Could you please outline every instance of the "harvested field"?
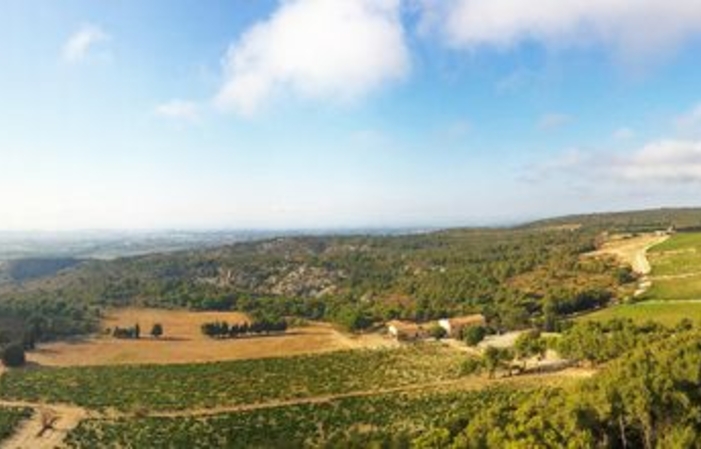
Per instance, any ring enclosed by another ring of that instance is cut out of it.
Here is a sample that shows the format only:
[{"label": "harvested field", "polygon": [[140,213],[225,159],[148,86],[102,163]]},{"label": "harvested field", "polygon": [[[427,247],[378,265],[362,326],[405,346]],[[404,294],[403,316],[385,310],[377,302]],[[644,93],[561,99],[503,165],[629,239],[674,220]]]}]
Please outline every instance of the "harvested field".
[{"label": "harvested field", "polygon": [[[326,352],[345,349],[374,348],[397,345],[380,335],[350,336],[338,331],[328,324],[312,323],[308,326],[290,329],[287,334],[222,340],[213,340],[201,334],[200,327],[202,323],[214,321],[243,322],[248,318],[244,315],[234,312],[196,312],[133,308],[110,311],[103,323],[105,330],[114,326],[127,327],[139,323],[142,330],[142,338],[138,340],[124,340],[105,335],[101,335],[73,341],[44,344],[28,355],[29,361],[46,366],[87,366],[92,365],[193,363],[245,359],[264,358]],[[161,323],[166,331],[161,339],[151,338],[148,333],[154,323]]]}]

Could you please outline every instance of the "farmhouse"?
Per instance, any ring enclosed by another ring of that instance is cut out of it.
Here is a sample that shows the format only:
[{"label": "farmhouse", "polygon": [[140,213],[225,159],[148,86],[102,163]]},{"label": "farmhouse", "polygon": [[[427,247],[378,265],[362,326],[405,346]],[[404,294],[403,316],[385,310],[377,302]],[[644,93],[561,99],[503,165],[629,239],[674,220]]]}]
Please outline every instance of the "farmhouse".
[{"label": "farmhouse", "polygon": [[475,314],[466,316],[438,320],[439,326],[446,330],[449,337],[459,337],[462,329],[466,327],[484,325],[485,323],[485,319],[483,315],[479,314]]},{"label": "farmhouse", "polygon": [[387,326],[388,334],[393,338],[401,341],[414,340],[426,337],[428,334],[422,325],[416,323],[404,321],[394,320],[387,322]]}]

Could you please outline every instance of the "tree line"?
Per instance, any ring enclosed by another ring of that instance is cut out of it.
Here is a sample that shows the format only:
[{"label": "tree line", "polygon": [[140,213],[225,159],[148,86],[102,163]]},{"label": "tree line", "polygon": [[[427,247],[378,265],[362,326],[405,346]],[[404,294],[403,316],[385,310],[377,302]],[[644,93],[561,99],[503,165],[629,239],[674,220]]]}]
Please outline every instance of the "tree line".
[{"label": "tree line", "polygon": [[226,321],[219,321],[204,323],[201,326],[201,332],[208,337],[221,339],[228,338],[238,338],[236,337],[257,334],[285,333],[289,327],[287,321],[283,319],[263,319],[250,322],[228,324]]},{"label": "tree line", "polygon": [[[141,339],[141,329],[138,323],[131,327],[123,327],[115,326],[111,331],[112,337],[120,339]],[[164,326],[160,323],[154,323],[149,333],[153,338],[160,338],[164,333]],[[110,331],[108,328],[108,332]]]}]

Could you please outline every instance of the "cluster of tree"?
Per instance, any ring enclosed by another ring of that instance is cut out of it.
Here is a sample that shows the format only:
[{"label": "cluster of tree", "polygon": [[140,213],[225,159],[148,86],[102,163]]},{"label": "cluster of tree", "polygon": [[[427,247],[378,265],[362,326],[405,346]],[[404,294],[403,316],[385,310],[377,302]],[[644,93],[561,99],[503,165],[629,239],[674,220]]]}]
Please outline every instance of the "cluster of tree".
[{"label": "cluster of tree", "polygon": [[636,325],[632,320],[615,319],[607,322],[586,322],[578,324],[565,331],[557,343],[558,353],[565,358],[580,363],[586,363],[595,366],[617,358],[635,348],[649,345],[656,341],[667,338],[677,332],[690,330],[694,325],[688,320],[683,320],[676,329],[671,329],[654,322],[650,322],[642,325]]},{"label": "cluster of tree", "polygon": [[70,258],[26,258],[11,261],[7,263],[7,271],[11,279],[16,282],[22,282],[37,278],[48,276],[52,275],[64,269],[72,267],[82,262],[82,260]]},{"label": "cluster of tree", "polygon": [[34,342],[47,341],[69,336],[89,333],[97,329],[100,315],[99,309],[71,300],[63,299],[62,294],[57,297],[47,293],[38,292],[19,295],[0,295],[0,332],[10,333],[14,339],[26,342],[29,346],[33,346]]},{"label": "cluster of tree", "polygon": [[10,367],[18,367],[24,365],[25,361],[25,351],[34,349],[36,341],[31,329],[27,328],[22,321],[6,317],[0,317],[0,360],[3,365]]},{"label": "cluster of tree", "polygon": [[577,225],[599,231],[622,232],[634,233],[639,232],[649,232],[671,228],[682,231],[687,230],[695,230],[701,227],[701,208],[662,208],[660,209],[612,213],[603,213],[571,216],[539,221],[529,224],[525,228],[538,228],[573,225]]},{"label": "cluster of tree", "polygon": [[527,368],[527,361],[531,358],[536,357],[540,360],[545,354],[548,346],[546,341],[541,335],[539,330],[531,330],[522,333],[516,340],[513,348],[502,348],[491,346],[486,347],[481,358],[470,358],[465,361],[462,368],[464,374],[475,374],[484,371],[488,373],[489,378],[494,378],[500,370],[505,374],[510,376],[516,373],[524,372]]},{"label": "cluster of tree", "polygon": [[229,324],[225,321],[219,321],[201,324],[201,332],[205,335],[212,338],[235,338],[240,336],[244,336],[252,334],[261,334],[282,333],[287,331],[288,327],[287,321],[283,319],[263,319],[249,322]]},{"label": "cluster of tree", "polygon": [[123,328],[116,326],[112,329],[112,337],[120,339],[139,339],[141,335],[141,331],[138,322],[135,326],[131,327]]},{"label": "cluster of tree", "polygon": [[525,447],[554,448],[569,447],[668,448],[701,447],[701,394],[701,333],[687,325],[669,331],[673,338],[665,338],[662,333],[639,328],[641,334],[657,335],[657,339],[637,338],[637,343],[605,366],[599,374],[574,386],[559,388],[541,388],[502,399],[486,406],[463,422],[462,428],[436,428],[430,433],[442,436],[440,443],[431,447],[446,448]]},{"label": "cluster of tree", "polygon": [[[141,335],[141,329],[138,323],[132,327],[122,328],[118,326],[115,326],[111,333],[114,338],[125,339],[140,339]],[[155,338],[159,338],[163,335],[164,331],[163,325],[159,323],[154,323],[151,329],[150,335]]]}]

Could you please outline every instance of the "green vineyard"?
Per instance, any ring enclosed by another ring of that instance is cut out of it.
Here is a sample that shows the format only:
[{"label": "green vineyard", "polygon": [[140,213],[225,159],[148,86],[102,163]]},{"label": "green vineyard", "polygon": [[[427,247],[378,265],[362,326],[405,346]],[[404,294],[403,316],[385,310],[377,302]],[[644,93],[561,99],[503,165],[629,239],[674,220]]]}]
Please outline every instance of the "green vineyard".
[{"label": "green vineyard", "polygon": [[93,420],[85,421],[68,436],[67,445],[73,448],[112,447],[135,447],[168,448],[177,447],[200,448],[222,447],[233,448],[268,447],[322,447],[338,441],[347,442],[354,434],[374,437],[404,436],[408,441],[428,429],[453,425],[460,430],[472,416],[492,402],[516,402],[528,393],[528,389],[493,388],[488,390],[424,394],[397,394],[358,398],[349,398],[321,403],[269,408],[244,412],[215,415],[207,417],[143,418],[126,418],[113,421]]},{"label": "green vineyard", "polygon": [[60,368],[9,372],[0,378],[0,397],[7,399],[76,404],[90,408],[114,408],[124,411],[146,410],[161,411],[220,407],[263,403],[278,400],[290,400],[353,392],[380,390],[456,379],[460,377],[460,367],[466,355],[438,345],[427,344],[398,350],[372,350],[344,351],[319,355],[202,364],[82,367]]},{"label": "green vineyard", "polygon": [[12,435],[14,431],[21,421],[29,417],[31,413],[30,409],[22,408],[6,408],[2,407],[0,410],[0,444],[5,439]]}]

